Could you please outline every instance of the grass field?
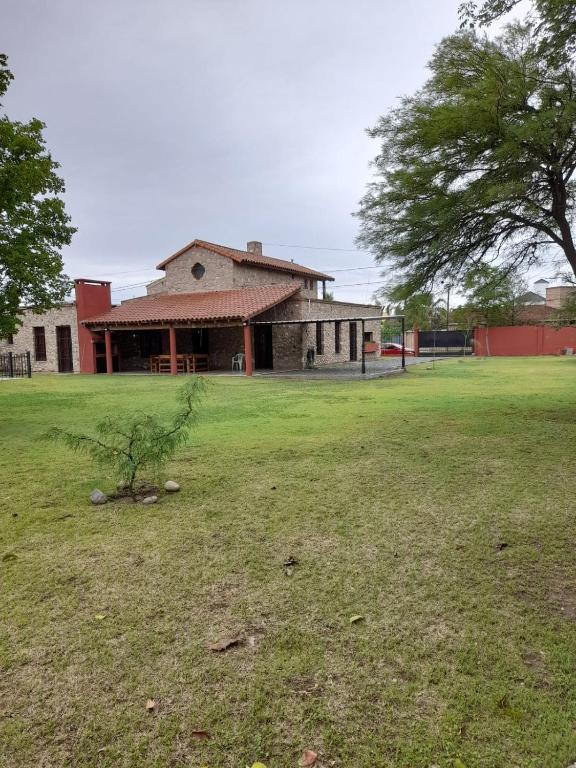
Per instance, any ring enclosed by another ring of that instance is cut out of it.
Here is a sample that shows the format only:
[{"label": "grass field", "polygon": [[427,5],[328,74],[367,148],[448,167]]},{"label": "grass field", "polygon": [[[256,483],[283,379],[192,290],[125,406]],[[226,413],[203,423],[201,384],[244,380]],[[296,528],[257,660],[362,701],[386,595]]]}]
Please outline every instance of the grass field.
[{"label": "grass field", "polygon": [[[449,362],[412,368],[405,376],[365,383],[222,379],[213,381],[200,426],[169,472],[183,490],[151,507],[120,502],[92,508],[86,500],[91,489],[113,487],[86,459],[39,438],[53,424],[89,429],[98,416],[138,407],[169,413],[179,382],[170,378],[37,376],[30,381],[0,382],[0,766],[8,768],[243,768],[259,759],[270,768],[293,768],[304,749],[314,749],[323,768],[455,768],[565,768],[576,760],[576,360],[563,358]],[[239,633],[246,641],[222,654],[209,651],[210,643]],[[149,697],[158,702],[154,712],[145,710]]]}]

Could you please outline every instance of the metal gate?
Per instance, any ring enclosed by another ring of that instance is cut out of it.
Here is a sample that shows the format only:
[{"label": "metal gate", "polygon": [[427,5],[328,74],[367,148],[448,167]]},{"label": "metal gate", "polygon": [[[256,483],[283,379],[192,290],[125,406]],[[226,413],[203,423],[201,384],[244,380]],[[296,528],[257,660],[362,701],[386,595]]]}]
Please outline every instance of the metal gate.
[{"label": "metal gate", "polygon": [[448,355],[461,356],[473,353],[473,330],[430,330],[426,331],[420,330],[418,334],[419,354],[422,356],[441,355],[445,356]]},{"label": "metal gate", "polygon": [[30,352],[19,354],[10,353],[0,354],[0,378],[18,378],[31,377],[31,363]]}]

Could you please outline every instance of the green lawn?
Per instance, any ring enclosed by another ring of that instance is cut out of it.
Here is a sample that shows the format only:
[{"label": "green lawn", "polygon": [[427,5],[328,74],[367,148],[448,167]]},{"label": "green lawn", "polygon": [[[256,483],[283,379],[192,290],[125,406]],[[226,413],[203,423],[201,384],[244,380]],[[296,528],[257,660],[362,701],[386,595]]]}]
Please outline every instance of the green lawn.
[{"label": "green lawn", "polygon": [[[303,749],[314,749],[323,768],[566,767],[576,760],[576,360],[568,358],[451,361],[411,368],[406,376],[359,383],[214,379],[200,427],[169,473],[183,489],[152,507],[119,503],[93,508],[86,501],[93,487],[112,488],[87,459],[39,439],[55,423],[86,429],[101,415],[138,407],[169,413],[179,382],[169,378],[50,376],[0,384],[0,766],[8,768],[201,768],[243,768],[260,759],[270,768],[294,768]],[[222,654],[209,651],[209,643],[241,632],[247,642]],[[145,710],[149,697],[158,701],[155,712]],[[289,570],[282,564],[291,556],[299,562]]]}]

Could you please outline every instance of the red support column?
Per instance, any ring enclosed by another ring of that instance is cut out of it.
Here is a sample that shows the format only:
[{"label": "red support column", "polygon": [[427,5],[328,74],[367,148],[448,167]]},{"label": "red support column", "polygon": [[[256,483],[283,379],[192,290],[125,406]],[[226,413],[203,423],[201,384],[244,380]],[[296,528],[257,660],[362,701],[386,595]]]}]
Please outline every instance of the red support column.
[{"label": "red support column", "polygon": [[245,376],[252,376],[253,372],[253,364],[252,341],[252,331],[250,325],[243,325],[244,343],[245,365]]},{"label": "red support column", "polygon": [[171,326],[169,329],[169,339],[170,361],[170,369],[171,375],[177,375],[177,359],[176,336],[176,332],[175,328]]},{"label": "red support column", "polygon": [[106,373],[110,375],[113,373],[113,363],[112,350],[111,333],[109,329],[105,329],[104,336],[105,334],[105,344],[106,366]]},{"label": "red support column", "polygon": [[413,345],[414,355],[415,357],[419,356],[419,330],[417,326],[413,326]]}]

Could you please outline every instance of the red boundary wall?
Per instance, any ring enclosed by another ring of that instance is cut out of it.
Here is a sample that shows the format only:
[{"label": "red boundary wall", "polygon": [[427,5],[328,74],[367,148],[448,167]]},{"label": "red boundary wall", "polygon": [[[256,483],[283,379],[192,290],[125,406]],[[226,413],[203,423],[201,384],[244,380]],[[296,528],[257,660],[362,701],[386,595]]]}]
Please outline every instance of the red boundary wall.
[{"label": "red boundary wall", "polygon": [[80,279],[75,281],[75,291],[78,333],[80,368],[81,373],[96,373],[96,359],[92,332],[81,324],[83,320],[108,312],[112,308],[110,282]]},{"label": "red boundary wall", "polygon": [[576,326],[569,326],[556,329],[547,325],[532,325],[528,326],[484,327],[474,329],[474,351],[477,356],[524,356],[547,355],[562,355],[564,348],[573,348],[576,352]]}]

